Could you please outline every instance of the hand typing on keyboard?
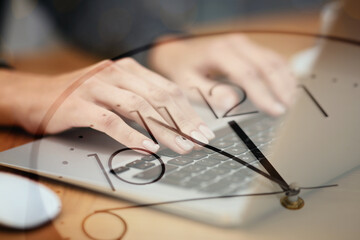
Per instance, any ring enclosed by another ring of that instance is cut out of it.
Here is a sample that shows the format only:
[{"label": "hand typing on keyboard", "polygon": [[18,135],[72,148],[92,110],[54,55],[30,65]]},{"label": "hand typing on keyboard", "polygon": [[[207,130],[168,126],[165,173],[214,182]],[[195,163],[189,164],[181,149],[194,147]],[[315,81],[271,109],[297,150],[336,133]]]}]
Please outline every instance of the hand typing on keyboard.
[{"label": "hand typing on keyboard", "polygon": [[[251,100],[262,110],[273,115],[278,115],[284,113],[285,109],[292,103],[296,85],[295,79],[289,70],[285,61],[277,54],[269,49],[257,45],[241,34],[233,33],[202,37],[197,37],[189,39],[174,41],[160,45],[151,51],[151,62],[155,69],[177,83],[182,87],[186,89],[197,87],[207,93],[217,83],[208,76],[212,73],[225,76],[233,83],[243,88],[246,92]],[[235,91],[231,87],[225,86],[220,86],[214,93],[215,102],[219,107],[228,109],[238,101],[238,97]]]},{"label": "hand typing on keyboard", "polygon": [[[76,71],[55,76],[48,76],[27,74],[14,71],[0,71],[0,83],[4,83],[4,87],[0,91],[0,124],[15,124],[23,127],[30,132],[36,134],[57,133],[73,127],[90,127],[105,133],[119,142],[131,148],[146,149],[148,153],[157,151],[160,147],[154,139],[178,153],[183,154],[189,152],[195,147],[194,143],[148,120],[151,117],[170,126],[174,120],[182,132],[205,144],[214,137],[213,133],[196,113],[183,93],[176,84],[145,68],[131,58],[124,58],[116,61],[105,60],[89,67]],[[148,137],[126,124],[122,117],[133,120],[151,132],[154,138]]]},{"label": "hand typing on keyboard", "polygon": [[[145,68],[129,57],[114,61],[106,60],[86,68],[76,71],[55,76],[34,75],[12,71],[0,71],[0,82],[4,87],[0,91],[0,124],[16,124],[35,134],[57,133],[73,127],[89,127],[103,132],[130,148],[146,149],[148,153],[158,151],[159,147],[158,142],[178,153],[185,154],[200,147],[192,141],[148,119],[152,118],[166,125],[176,125],[181,132],[206,145],[215,135],[196,113],[178,85],[184,88],[197,87],[206,93],[216,83],[205,74],[216,72],[227,76],[233,83],[244,88],[248,95],[258,107],[274,115],[284,113],[286,105],[290,104],[295,87],[295,81],[287,69],[285,63],[278,55],[251,42],[239,34],[174,41],[156,48],[150,54],[150,61],[156,70],[172,79],[175,83]],[[236,100],[237,96],[231,88],[219,86],[215,92],[216,102],[224,107],[230,107]],[[135,121],[150,133],[150,137],[145,136],[125,123],[122,117]],[[228,141],[216,143],[218,147],[226,147],[231,154],[240,153],[244,150],[238,147],[234,148]],[[146,168],[147,164],[135,164],[135,166]],[[266,141],[259,136],[256,141]],[[188,169],[199,169],[202,167],[192,167]]]},{"label": "hand typing on keyboard", "polygon": [[[160,179],[159,183],[198,192],[209,194],[234,194],[239,191],[246,189],[257,174],[238,162],[220,153],[204,147],[203,149],[183,155],[177,154],[168,149],[161,150],[157,153],[165,162],[165,175]],[[274,139],[274,133],[279,120],[274,121],[274,118],[263,116],[245,121],[242,125],[248,136],[252,139],[255,144],[265,155],[269,156],[269,145]],[[238,136],[227,127],[217,130],[216,132],[217,138],[210,141],[210,145],[239,158],[249,164],[257,165],[259,162]],[[156,179],[162,170],[160,165],[156,165],[156,156],[146,156],[125,165],[127,171],[134,171],[131,175],[138,180],[147,182]],[[121,176],[124,166],[120,166],[118,169],[114,169],[115,173]],[[139,173],[138,169],[142,169]]]}]

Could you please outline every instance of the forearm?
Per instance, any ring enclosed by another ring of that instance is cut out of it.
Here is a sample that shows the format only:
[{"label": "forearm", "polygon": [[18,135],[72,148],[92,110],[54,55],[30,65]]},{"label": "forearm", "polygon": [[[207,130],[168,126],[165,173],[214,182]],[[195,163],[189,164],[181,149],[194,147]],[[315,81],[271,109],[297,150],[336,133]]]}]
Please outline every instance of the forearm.
[{"label": "forearm", "polygon": [[1,68],[0,73],[0,125],[12,125],[16,124],[14,112],[14,110],[17,106],[18,102],[17,99],[18,95],[16,92],[17,78],[13,72]]},{"label": "forearm", "polygon": [[0,72],[0,125],[16,125],[24,127],[28,130],[28,123],[33,121],[33,115],[37,115],[38,107],[48,104],[50,99],[43,99],[43,93],[50,90],[49,88],[49,84],[44,84],[46,80],[50,80],[45,76],[26,73],[1,69]]}]

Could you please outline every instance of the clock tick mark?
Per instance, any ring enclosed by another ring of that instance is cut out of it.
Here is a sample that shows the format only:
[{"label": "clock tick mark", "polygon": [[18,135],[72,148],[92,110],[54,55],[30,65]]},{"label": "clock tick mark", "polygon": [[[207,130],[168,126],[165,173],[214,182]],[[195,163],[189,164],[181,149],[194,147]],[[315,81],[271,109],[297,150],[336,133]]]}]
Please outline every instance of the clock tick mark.
[{"label": "clock tick mark", "polygon": [[67,165],[68,163],[68,161],[63,161],[62,163],[63,165]]},{"label": "clock tick mark", "polygon": [[70,148],[70,151],[74,151],[74,148]]},{"label": "clock tick mark", "polygon": [[323,114],[325,116],[323,117],[328,117],[328,115],[319,103],[308,89],[304,84],[300,84],[299,87],[301,87],[310,98]]}]

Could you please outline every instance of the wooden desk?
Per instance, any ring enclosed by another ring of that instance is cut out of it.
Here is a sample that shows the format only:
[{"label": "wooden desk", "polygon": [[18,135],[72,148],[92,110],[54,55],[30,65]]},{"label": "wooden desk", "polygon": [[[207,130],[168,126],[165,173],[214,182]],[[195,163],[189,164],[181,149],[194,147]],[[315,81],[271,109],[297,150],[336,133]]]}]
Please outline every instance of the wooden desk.
[{"label": "wooden desk", "polygon": [[[360,170],[358,169],[351,174],[339,180],[348,186],[348,191],[339,193],[336,189],[321,193],[322,198],[315,198],[310,205],[303,209],[298,219],[293,217],[291,212],[276,214],[273,218],[262,221],[257,227],[228,229],[211,226],[158,211],[148,208],[133,209],[121,212],[121,216],[126,220],[128,228],[124,239],[253,239],[320,239],[326,237],[333,239],[348,233],[360,235],[360,230],[356,226],[360,221],[360,214],[359,209],[348,210],[337,215],[338,219],[328,220],[334,216],[330,214],[314,215],[313,209],[324,209],[324,203],[320,199],[329,198],[325,205],[336,208],[339,202],[356,205],[360,200],[359,194],[353,195],[354,189],[359,189]],[[128,202],[44,178],[40,178],[40,182],[46,185],[58,194],[64,206],[59,217],[49,224],[34,230],[23,232],[0,228],[0,239],[88,239],[82,229],[81,224],[84,218],[98,209],[125,206]],[[60,48],[40,56],[23,58],[14,58],[13,62],[17,68],[26,71],[48,73],[54,74],[84,67],[99,60],[70,48]],[[269,16],[259,19],[251,19],[243,23],[243,28],[276,29],[299,31],[316,32],[318,28],[318,21],[317,14],[311,14]],[[94,237],[98,237],[102,239],[113,239],[123,230],[123,226],[111,216],[103,214],[96,217],[87,222],[86,230]],[[0,151],[8,149],[32,141],[33,137],[18,128],[0,128]],[[279,37],[275,38],[252,36],[257,40],[267,45],[280,47],[282,53],[288,55],[311,44],[312,40],[304,39],[293,44],[282,43]],[[337,228],[335,235],[327,236],[327,228]],[[284,226],[275,223],[278,221],[283,222],[287,221],[288,225]],[[348,221],[346,226],[339,221]],[[11,171],[2,167],[0,170]],[[315,230],[314,225],[318,226]]]}]

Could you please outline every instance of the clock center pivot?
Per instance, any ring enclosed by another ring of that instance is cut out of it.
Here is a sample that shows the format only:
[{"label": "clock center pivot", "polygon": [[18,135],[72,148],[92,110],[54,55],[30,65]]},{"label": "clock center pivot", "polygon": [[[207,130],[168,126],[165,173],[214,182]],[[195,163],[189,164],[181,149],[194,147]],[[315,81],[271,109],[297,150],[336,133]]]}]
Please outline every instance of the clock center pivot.
[{"label": "clock center pivot", "polygon": [[280,199],[281,204],[286,208],[292,210],[296,210],[301,209],[304,205],[304,201],[300,196],[299,198],[300,188],[294,183],[293,183],[289,185],[290,189],[286,192],[286,195]]}]

